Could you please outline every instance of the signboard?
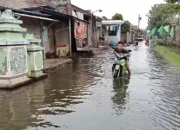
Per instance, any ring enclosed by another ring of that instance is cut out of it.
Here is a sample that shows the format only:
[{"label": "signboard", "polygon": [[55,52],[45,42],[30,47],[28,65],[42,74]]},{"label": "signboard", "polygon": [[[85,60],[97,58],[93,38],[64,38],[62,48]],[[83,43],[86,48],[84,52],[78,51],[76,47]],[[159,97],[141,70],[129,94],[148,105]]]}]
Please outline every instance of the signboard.
[{"label": "signboard", "polygon": [[77,50],[84,49],[88,47],[88,43],[87,40],[88,42],[87,35],[87,25],[88,27],[87,23],[81,22],[79,22],[75,21],[74,24],[75,22],[74,32],[76,40],[76,42]]},{"label": "signboard", "polygon": [[75,38],[77,39],[81,39],[81,40],[85,38],[87,38],[87,23],[81,22],[79,22],[75,21],[75,26],[74,30]]}]

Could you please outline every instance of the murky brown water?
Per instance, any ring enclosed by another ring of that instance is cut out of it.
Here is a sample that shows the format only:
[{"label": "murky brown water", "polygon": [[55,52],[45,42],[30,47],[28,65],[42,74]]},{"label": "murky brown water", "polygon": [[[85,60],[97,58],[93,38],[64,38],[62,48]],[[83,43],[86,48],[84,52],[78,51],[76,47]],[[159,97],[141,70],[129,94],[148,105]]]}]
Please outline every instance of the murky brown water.
[{"label": "murky brown water", "polygon": [[136,50],[134,48],[130,59],[130,63],[132,70],[132,78],[129,80],[125,79],[113,80],[111,73],[111,66],[113,62],[113,58],[112,51],[106,51],[90,59],[82,59],[78,60],[77,64],[67,67],[49,75],[49,78],[45,80],[14,91],[0,91],[0,130],[37,130],[55,130],[59,129],[66,130],[180,130],[180,75],[179,71],[163,60],[160,56],[143,45]]}]

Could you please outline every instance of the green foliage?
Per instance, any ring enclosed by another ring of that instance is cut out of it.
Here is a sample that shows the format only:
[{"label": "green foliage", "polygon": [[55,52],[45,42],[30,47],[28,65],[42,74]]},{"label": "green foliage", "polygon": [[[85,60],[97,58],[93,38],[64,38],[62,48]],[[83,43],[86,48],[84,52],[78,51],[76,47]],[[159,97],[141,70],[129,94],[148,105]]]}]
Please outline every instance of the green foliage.
[{"label": "green foliage", "polygon": [[105,20],[107,20],[109,19],[105,16],[101,17]]},{"label": "green foliage", "polygon": [[157,4],[153,6],[147,15],[148,19],[148,29],[150,29],[150,30],[154,27],[155,27],[159,28],[161,25],[165,25],[169,24],[170,20],[169,22],[169,18],[174,14],[176,14],[180,12],[180,5],[174,4]]},{"label": "green foliage", "polygon": [[[129,21],[125,21],[123,25],[121,27],[121,31],[122,33],[126,33],[130,31],[130,25],[131,25]],[[123,18],[122,14],[118,13],[116,13],[112,18],[112,20],[123,20]]]},{"label": "green foliage", "polygon": [[130,32],[130,25],[131,25],[129,21],[125,21],[123,25],[121,27],[121,32],[124,33]]},{"label": "green foliage", "polygon": [[176,52],[172,51],[171,51],[167,48],[163,46],[157,46],[155,47],[155,51],[156,51],[163,57],[168,61],[174,65],[175,66],[179,68],[180,66],[180,54],[179,56]]},{"label": "green foliage", "polygon": [[164,44],[163,40],[158,39],[156,44],[159,45],[164,45]]},{"label": "green foliage", "polygon": [[168,3],[174,3],[178,2],[178,0],[164,0]]},{"label": "green foliage", "polygon": [[122,14],[116,13],[112,18],[112,20],[123,20],[123,18]]}]

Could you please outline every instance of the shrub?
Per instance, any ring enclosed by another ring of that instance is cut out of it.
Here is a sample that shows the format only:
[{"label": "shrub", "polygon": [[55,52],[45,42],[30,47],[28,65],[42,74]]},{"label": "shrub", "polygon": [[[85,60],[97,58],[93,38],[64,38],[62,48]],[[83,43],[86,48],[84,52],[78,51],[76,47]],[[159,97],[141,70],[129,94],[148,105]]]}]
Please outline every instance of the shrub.
[{"label": "shrub", "polygon": [[164,45],[164,44],[163,40],[159,39],[158,39],[156,43],[158,45]]}]

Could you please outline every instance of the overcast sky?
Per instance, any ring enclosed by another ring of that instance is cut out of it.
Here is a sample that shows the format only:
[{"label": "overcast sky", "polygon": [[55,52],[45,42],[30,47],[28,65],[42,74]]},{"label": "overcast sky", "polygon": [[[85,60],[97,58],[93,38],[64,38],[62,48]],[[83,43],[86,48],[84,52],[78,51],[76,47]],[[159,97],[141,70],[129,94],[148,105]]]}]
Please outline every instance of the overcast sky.
[{"label": "overcast sky", "polygon": [[102,16],[107,16],[105,17],[110,18],[116,13],[120,13],[123,15],[124,19],[125,20],[129,20],[132,24],[137,25],[138,21],[138,14],[140,14],[142,18],[140,25],[140,28],[146,28],[147,24],[147,19],[146,15],[151,8],[154,4],[158,4],[164,2],[164,0],[108,0],[110,1],[106,0],[71,0],[72,4],[73,4],[81,8],[94,11],[98,9],[102,9],[104,11],[100,13],[95,13],[95,15]]}]

